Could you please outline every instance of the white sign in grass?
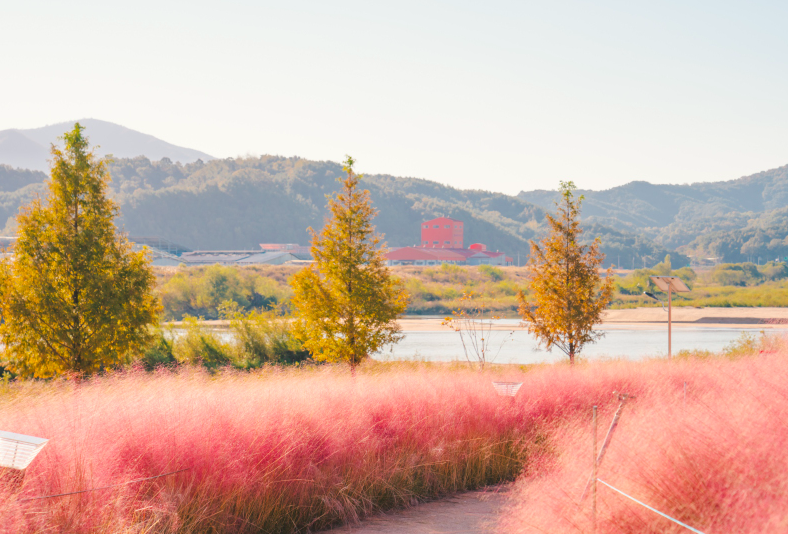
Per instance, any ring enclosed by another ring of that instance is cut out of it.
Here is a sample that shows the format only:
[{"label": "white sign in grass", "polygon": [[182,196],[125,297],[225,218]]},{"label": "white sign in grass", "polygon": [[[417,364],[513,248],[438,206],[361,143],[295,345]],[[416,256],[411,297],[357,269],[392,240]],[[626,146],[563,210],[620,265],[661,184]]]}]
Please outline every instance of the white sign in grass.
[{"label": "white sign in grass", "polygon": [[48,443],[47,439],[4,431],[0,431],[0,467],[20,470],[24,470],[44,447]]},{"label": "white sign in grass", "polygon": [[505,396],[514,397],[522,385],[522,383],[512,382],[502,382],[496,381],[492,383],[494,387],[499,396]]}]

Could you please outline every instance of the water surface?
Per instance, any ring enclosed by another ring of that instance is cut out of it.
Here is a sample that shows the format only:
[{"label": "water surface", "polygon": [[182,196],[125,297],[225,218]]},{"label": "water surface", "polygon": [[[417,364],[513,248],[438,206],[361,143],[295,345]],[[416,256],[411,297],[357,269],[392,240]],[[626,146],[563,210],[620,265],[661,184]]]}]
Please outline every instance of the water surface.
[{"label": "water surface", "polygon": [[[636,360],[648,357],[667,355],[667,326],[658,328],[646,327],[636,329],[612,326],[602,326],[597,329],[605,334],[597,343],[585,345],[580,356],[593,360],[609,358]],[[459,333],[445,329],[438,331],[408,331],[401,342],[375,355],[376,360],[466,361]],[[519,364],[556,362],[567,358],[557,347],[550,352],[540,349],[534,337],[521,329],[517,328],[518,320],[500,320],[500,324],[511,324],[513,332],[493,331],[490,336],[491,353],[499,352],[494,363],[514,363]],[[746,332],[758,335],[761,330],[757,328],[738,328],[681,326],[674,328],[672,334],[672,351],[674,355],[682,350],[704,350],[718,352]],[[774,329],[771,333],[788,333],[788,330]]]}]

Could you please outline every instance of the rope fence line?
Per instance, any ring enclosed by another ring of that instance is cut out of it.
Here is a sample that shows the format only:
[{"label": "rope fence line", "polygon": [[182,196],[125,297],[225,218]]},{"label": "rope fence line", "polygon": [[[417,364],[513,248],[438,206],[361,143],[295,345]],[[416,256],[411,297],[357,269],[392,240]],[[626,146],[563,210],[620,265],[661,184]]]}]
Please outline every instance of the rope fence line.
[{"label": "rope fence line", "polygon": [[667,519],[672,521],[677,524],[697,534],[704,534],[703,532],[692,527],[680,521],[665,514],[625,493],[602,480],[597,477],[597,481],[635,502]]},{"label": "rope fence line", "polygon": [[21,499],[17,500],[16,502],[23,502],[53,498],[85,493],[113,488],[153,479],[159,478],[186,471],[191,468],[185,468],[179,470],[161,474],[155,476],[137,479],[117,484],[101,487],[59,494]]}]

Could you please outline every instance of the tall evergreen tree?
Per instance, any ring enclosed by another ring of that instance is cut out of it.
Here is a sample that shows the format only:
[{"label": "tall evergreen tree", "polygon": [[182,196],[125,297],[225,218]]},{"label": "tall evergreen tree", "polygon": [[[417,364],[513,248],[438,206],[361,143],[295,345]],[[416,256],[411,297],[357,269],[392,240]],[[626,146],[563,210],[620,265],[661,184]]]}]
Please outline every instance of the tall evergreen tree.
[{"label": "tall evergreen tree", "polygon": [[119,212],[116,204],[106,196],[109,179],[105,161],[98,160],[90,149],[82,127],[77,123],[72,131],[64,135],[65,149],[52,148],[53,164],[45,203],[38,199],[19,211],[18,234],[13,256],[0,264],[0,307],[3,323],[0,327],[0,341],[4,344],[3,359],[10,369],[21,376],[46,378],[69,372],[88,374],[129,360],[148,340],[148,326],[156,323],[159,304],[153,292],[155,279],[145,254],[134,251],[125,237],[117,232],[113,221]]},{"label": "tall evergreen tree", "polygon": [[347,177],[342,180],[343,188],[335,197],[329,196],[328,207],[332,215],[319,235],[311,229],[314,264],[298,272],[291,281],[294,292],[293,302],[295,307],[295,335],[318,361],[348,362],[353,369],[367,357],[385,345],[399,341],[399,326],[395,319],[406,310],[407,295],[400,282],[392,277],[383,257],[381,249],[381,236],[376,234],[372,221],[376,213],[371,204],[368,191],[357,189],[361,177],[353,172],[354,160],[348,156],[344,167]]},{"label": "tall evergreen tree", "polygon": [[600,242],[599,238],[589,245],[581,245],[578,240],[582,230],[579,223],[580,209],[583,197],[574,198],[575,185],[571,182],[561,182],[561,200],[556,202],[557,212],[556,217],[546,214],[550,230],[549,235],[542,240],[541,245],[531,240],[531,252],[529,260],[530,301],[522,291],[518,294],[519,310],[529,332],[549,349],[555,346],[568,355],[571,365],[584,345],[599,338],[602,334],[593,330],[593,326],[601,321],[601,314],[610,302],[613,288],[612,272],[609,268],[605,280],[601,279],[599,271],[605,256],[599,250]]}]

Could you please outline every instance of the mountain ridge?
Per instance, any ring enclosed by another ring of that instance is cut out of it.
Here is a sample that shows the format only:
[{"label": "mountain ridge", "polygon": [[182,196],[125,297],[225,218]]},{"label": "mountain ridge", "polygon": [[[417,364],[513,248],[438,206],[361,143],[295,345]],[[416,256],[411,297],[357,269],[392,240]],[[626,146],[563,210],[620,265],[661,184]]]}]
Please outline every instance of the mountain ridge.
[{"label": "mountain ridge", "polygon": [[58,138],[65,132],[73,129],[75,123],[79,122],[86,130],[86,134],[98,155],[103,157],[110,154],[114,157],[125,158],[142,155],[155,160],[166,158],[184,163],[191,163],[197,160],[209,161],[216,158],[208,154],[194,149],[177,146],[150,135],[110,122],[97,119],[87,118],[74,121],[68,121],[31,129],[9,129],[0,131],[0,163],[18,168],[47,171],[51,144],[59,144]]},{"label": "mountain ridge", "polygon": [[[121,156],[151,147],[182,148],[112,123],[86,119],[86,135],[99,145],[107,127],[123,150],[115,150],[109,168],[112,177],[111,192],[121,207],[120,225],[134,235],[157,234],[193,248],[255,248],[261,241],[308,242],[307,227],[319,228],[325,215],[325,195],[335,193],[342,170],[340,163],[274,156],[216,159],[192,149],[184,149],[193,160],[185,163],[170,157]],[[729,261],[745,261],[760,258],[788,257],[788,224],[783,224],[788,206],[788,165],[731,180],[688,184],[652,184],[641,180],[600,191],[580,189],[576,193],[584,195],[582,219],[587,239],[603,236],[603,252],[625,266],[659,263],[669,251],[674,253],[674,265],[688,260],[683,253],[698,258],[710,256]],[[379,212],[377,222],[392,247],[419,244],[419,221],[441,215],[466,219],[467,242],[484,242],[489,248],[527,257],[529,240],[545,234],[544,214],[553,210],[558,191],[541,190],[523,191],[515,196],[481,190],[463,190],[428,180],[377,174],[364,178]],[[20,205],[42,191],[45,173],[2,165],[2,154],[15,146],[19,155],[41,157],[37,145],[72,127],[68,122],[30,130],[5,130],[0,133],[0,224],[6,220],[6,232],[13,231],[13,216]],[[99,155],[110,151],[106,144],[97,151]]]}]

